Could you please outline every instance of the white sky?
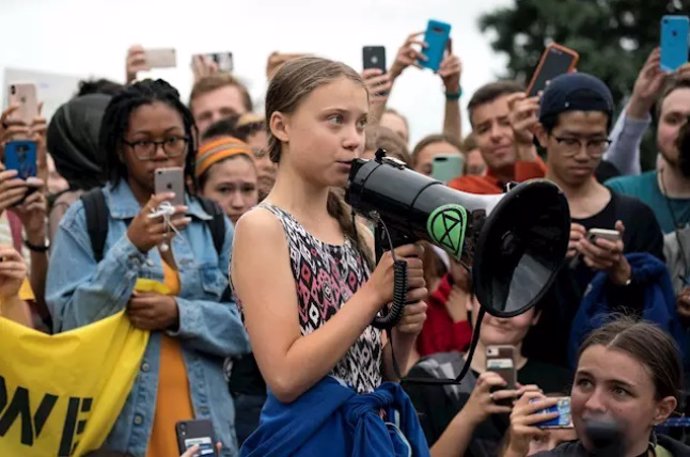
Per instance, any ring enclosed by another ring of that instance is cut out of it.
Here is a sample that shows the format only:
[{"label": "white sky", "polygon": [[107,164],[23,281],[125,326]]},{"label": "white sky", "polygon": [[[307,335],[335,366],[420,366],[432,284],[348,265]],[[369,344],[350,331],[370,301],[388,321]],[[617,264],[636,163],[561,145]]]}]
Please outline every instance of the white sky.
[{"label": "white sky", "polygon": [[[388,66],[407,35],[424,29],[429,17],[451,23],[454,50],[463,60],[463,107],[474,90],[500,72],[506,61],[491,51],[488,38],[480,34],[476,20],[482,12],[510,4],[513,0],[484,0],[480,2],[465,0],[350,0],[339,2],[324,0],[194,0],[0,0],[0,75],[6,67],[82,76],[95,76],[123,80],[126,49],[130,44],[139,43],[146,47],[176,47],[179,67],[173,70],[157,70],[154,75],[167,79],[178,88],[186,101],[193,80],[188,64],[193,53],[233,51],[236,74],[249,83],[254,99],[262,101],[265,88],[265,61],[270,52],[308,52],[342,61],[361,70],[361,48],[365,45],[386,45]],[[409,68],[397,82],[388,105],[404,113],[410,119],[412,142],[442,129],[443,101],[440,78],[428,71]]]}]

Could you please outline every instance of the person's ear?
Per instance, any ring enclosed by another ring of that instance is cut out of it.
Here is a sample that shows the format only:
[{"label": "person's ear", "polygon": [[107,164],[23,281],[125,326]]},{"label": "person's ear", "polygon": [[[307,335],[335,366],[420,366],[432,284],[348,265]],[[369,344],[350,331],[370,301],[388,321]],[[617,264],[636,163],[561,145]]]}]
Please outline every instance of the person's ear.
[{"label": "person's ear", "polygon": [[540,319],[541,315],[541,310],[535,312],[531,322],[531,326],[536,326]]},{"label": "person's ear", "polygon": [[665,421],[673,412],[677,406],[677,401],[675,397],[671,396],[668,396],[658,401],[654,418],[654,425],[658,425]]},{"label": "person's ear", "polygon": [[269,124],[270,130],[273,136],[282,142],[289,142],[289,130],[288,119],[286,115],[277,111],[272,113],[269,120]]},{"label": "person's ear", "polygon": [[548,144],[548,134],[546,130],[542,124],[539,123],[534,126],[534,134],[538,141],[541,147],[546,149]]}]

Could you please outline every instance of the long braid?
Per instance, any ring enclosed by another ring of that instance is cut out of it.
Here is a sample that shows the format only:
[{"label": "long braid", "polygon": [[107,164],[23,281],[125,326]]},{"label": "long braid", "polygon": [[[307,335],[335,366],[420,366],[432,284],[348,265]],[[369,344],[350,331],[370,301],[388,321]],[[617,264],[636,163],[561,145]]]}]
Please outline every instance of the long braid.
[{"label": "long braid", "polygon": [[373,254],[369,248],[367,243],[362,234],[358,230],[354,219],[348,205],[344,201],[334,190],[330,190],[328,195],[327,208],[329,215],[337,220],[344,234],[354,242],[370,270],[375,267]]},{"label": "long braid", "polygon": [[127,170],[121,156],[122,140],[129,126],[129,120],[133,111],[140,106],[157,102],[164,103],[180,113],[183,120],[185,133],[190,139],[185,160],[185,174],[186,182],[191,183],[196,189],[196,180],[193,172],[196,152],[196,143],[198,132],[191,112],[180,100],[178,90],[162,79],[154,80],[148,79],[129,86],[117,95],[112,98],[106,109],[102,120],[99,140],[100,146],[106,154],[106,161],[104,169],[105,176],[114,185],[127,176]]}]

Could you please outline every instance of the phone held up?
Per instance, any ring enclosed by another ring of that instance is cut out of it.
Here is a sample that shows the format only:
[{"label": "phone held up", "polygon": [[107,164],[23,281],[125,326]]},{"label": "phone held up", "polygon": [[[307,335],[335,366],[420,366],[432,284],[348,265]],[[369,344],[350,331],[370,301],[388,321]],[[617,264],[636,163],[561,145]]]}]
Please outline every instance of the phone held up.
[{"label": "phone held up", "polygon": [[363,46],[362,51],[363,69],[378,69],[382,71],[382,73],[386,73],[387,70],[386,65],[386,51],[384,46]]},{"label": "phone held up", "polygon": [[424,42],[428,45],[422,51],[428,60],[419,60],[418,64],[423,67],[431,69],[435,72],[439,70],[450,37],[451,25],[440,21],[433,20],[429,20],[424,37]]},{"label": "phone held up", "polygon": [[144,51],[146,63],[150,68],[173,68],[177,66],[176,50],[173,48],[151,48]]},{"label": "phone held up", "polygon": [[18,178],[25,180],[30,177],[35,177],[37,173],[37,144],[35,141],[21,140],[11,141],[5,144],[3,161],[4,165],[7,170],[16,170]]},{"label": "phone held up", "polygon": [[464,156],[460,154],[454,154],[442,154],[435,156],[432,160],[432,168],[431,177],[445,184],[463,174],[464,164]]},{"label": "phone held up", "polygon": [[688,62],[688,37],[690,30],[690,19],[686,16],[678,16],[668,15],[662,17],[661,24],[660,49],[660,66],[662,70],[668,72],[675,71],[684,64]]},{"label": "phone held up", "polygon": [[529,97],[535,96],[545,89],[549,81],[560,75],[574,71],[579,59],[579,54],[575,51],[559,44],[553,43],[545,49],[535,70],[528,86],[527,93]]},{"label": "phone held up", "polygon": [[155,170],[154,177],[154,190],[156,194],[170,192],[174,192],[175,196],[170,202],[173,206],[184,205],[184,192],[185,188],[184,183],[184,175],[182,167],[170,167],[168,168],[159,168]]},{"label": "phone held up", "polygon": [[36,85],[32,83],[18,83],[11,83],[8,88],[9,97],[8,97],[10,105],[14,105],[18,106],[17,110],[12,114],[12,119],[17,119],[29,126],[39,114]]}]

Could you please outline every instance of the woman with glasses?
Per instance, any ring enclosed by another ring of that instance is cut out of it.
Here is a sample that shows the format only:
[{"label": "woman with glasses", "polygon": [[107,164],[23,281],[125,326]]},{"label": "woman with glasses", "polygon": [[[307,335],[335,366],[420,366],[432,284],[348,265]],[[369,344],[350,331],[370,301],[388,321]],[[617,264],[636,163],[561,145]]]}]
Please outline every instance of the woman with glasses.
[{"label": "woman with glasses", "polygon": [[[49,269],[47,294],[56,332],[62,332],[89,324],[124,310],[134,327],[151,332],[147,348],[132,389],[113,429],[109,431],[104,448],[139,456],[162,456],[179,455],[175,433],[176,421],[195,419],[211,419],[217,437],[223,444],[223,457],[236,453],[233,405],[224,380],[222,366],[224,358],[248,352],[249,346],[236,307],[227,294],[227,272],[232,241],[232,227],[223,217],[224,236],[222,249],[217,249],[210,222],[213,218],[199,199],[186,189],[183,205],[173,206],[174,193],[154,193],[154,173],[158,168],[183,167],[187,185],[195,183],[194,170],[196,128],[190,112],[180,101],[178,92],[166,82],[146,80],[132,85],[111,100],[102,120],[100,143],[107,158],[105,168],[109,182],[102,190],[107,208],[107,232],[101,260],[95,253],[89,234],[84,204],[81,200],[71,206],[60,224]],[[156,291],[142,290],[142,278],[163,283]],[[160,215],[160,209],[170,208],[168,215]]]}]

